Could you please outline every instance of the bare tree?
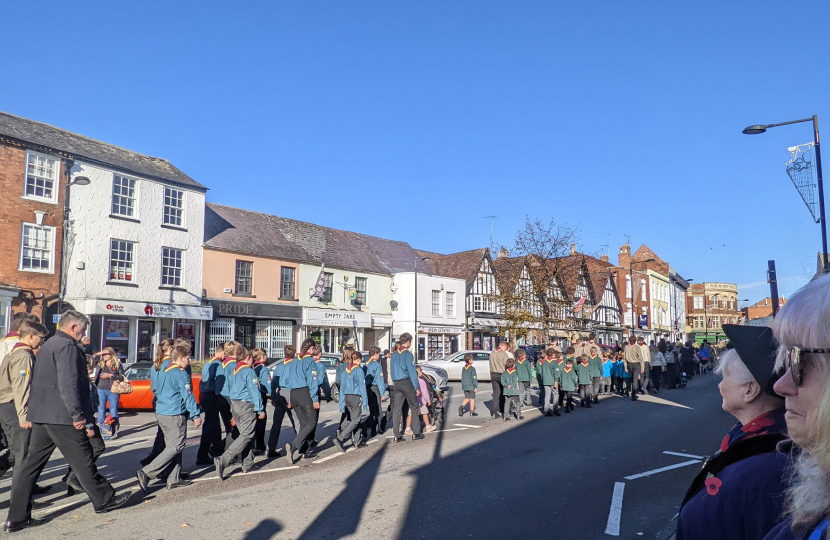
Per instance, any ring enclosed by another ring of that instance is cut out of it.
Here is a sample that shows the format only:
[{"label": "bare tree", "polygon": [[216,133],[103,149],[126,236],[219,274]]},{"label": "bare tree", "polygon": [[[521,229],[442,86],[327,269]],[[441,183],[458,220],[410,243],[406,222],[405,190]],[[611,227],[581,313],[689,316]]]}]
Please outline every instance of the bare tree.
[{"label": "bare tree", "polygon": [[542,343],[548,342],[549,330],[556,328],[567,328],[573,315],[572,301],[565,292],[564,281],[568,276],[579,272],[579,262],[573,257],[569,257],[578,238],[578,232],[569,226],[557,224],[553,219],[546,224],[538,219],[534,221],[526,218],[525,228],[516,233],[512,248],[501,247],[494,265],[499,286],[491,299],[501,309],[500,330],[508,332],[512,339],[526,337],[534,330]]}]

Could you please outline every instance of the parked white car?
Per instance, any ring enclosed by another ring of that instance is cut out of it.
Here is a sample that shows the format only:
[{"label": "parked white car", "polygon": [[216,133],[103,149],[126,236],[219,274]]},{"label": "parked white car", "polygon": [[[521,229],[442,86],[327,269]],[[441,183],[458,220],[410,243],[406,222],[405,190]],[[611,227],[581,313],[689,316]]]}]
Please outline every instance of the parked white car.
[{"label": "parked white car", "polygon": [[480,381],[490,381],[490,376],[489,361],[490,351],[476,350],[466,350],[454,353],[441,360],[431,360],[420,364],[423,366],[429,366],[442,369],[446,371],[450,381],[460,381],[465,363],[465,356],[468,354],[473,355],[473,365],[476,370],[477,379]]}]

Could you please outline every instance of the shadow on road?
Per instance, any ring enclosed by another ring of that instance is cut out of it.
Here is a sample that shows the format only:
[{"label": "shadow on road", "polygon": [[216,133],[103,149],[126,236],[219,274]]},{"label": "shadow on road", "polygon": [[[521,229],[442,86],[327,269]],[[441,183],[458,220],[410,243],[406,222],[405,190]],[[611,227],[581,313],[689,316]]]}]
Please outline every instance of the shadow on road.
[{"label": "shadow on road", "polygon": [[282,531],[282,525],[271,519],[266,519],[261,522],[253,529],[246,534],[243,538],[243,540],[269,540],[275,537],[278,533]]},{"label": "shadow on road", "polygon": [[341,492],[315,520],[307,527],[298,540],[316,540],[322,538],[329,540],[346,537],[355,533],[376,476],[387,447],[386,444],[347,479],[346,486]]}]

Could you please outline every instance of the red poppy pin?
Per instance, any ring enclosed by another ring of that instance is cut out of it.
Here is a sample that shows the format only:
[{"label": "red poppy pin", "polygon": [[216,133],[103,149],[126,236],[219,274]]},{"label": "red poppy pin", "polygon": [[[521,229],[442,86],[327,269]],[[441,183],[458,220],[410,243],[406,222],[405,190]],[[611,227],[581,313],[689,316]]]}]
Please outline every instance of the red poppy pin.
[{"label": "red poppy pin", "polygon": [[719,490],[722,485],[722,481],[710,473],[709,473],[705,481],[705,485],[707,490],[707,494],[711,496],[716,496],[719,492]]}]

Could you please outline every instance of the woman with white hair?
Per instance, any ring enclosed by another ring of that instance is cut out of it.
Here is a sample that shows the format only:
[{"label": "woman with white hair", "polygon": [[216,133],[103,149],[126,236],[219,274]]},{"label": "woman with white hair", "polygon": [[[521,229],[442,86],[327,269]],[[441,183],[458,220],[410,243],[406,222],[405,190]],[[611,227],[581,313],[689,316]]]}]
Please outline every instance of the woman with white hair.
[{"label": "woman with white hair", "polygon": [[783,495],[786,485],[786,471],[790,457],[776,451],[777,445],[787,439],[782,399],[773,392],[776,377],[772,374],[777,345],[770,328],[729,325],[724,325],[723,329],[734,348],[723,354],[715,372],[723,377],[718,387],[723,399],[722,408],[739,421],[722,441],[719,451],[708,459],[688,490],[681,507],[678,519],[677,540],[730,539],[758,540],[762,538],[783,520]]},{"label": "woman with white hair", "polygon": [[830,276],[823,276],[805,286],[795,294],[775,317],[773,325],[779,344],[776,366],[787,370],[775,385],[775,391],[785,397],[786,421],[793,444],[794,464],[787,492],[785,510],[787,519],[765,538],[779,540],[796,538],[813,540],[826,539],[830,528]]}]

